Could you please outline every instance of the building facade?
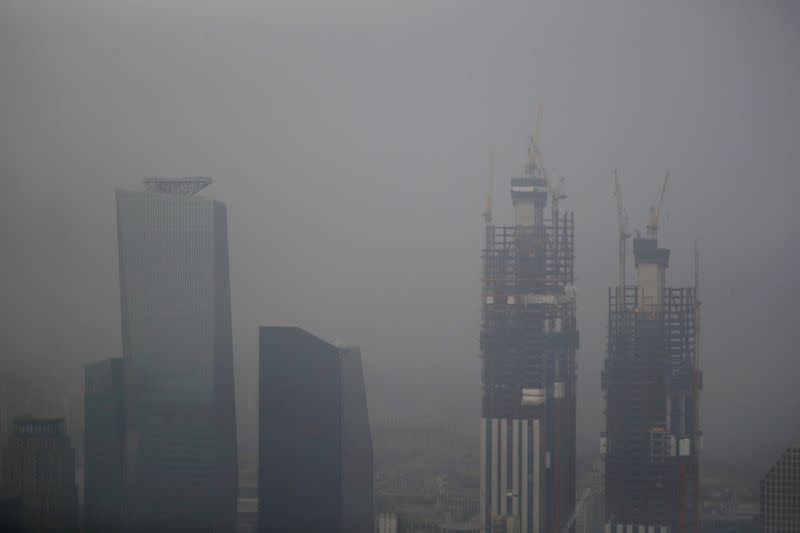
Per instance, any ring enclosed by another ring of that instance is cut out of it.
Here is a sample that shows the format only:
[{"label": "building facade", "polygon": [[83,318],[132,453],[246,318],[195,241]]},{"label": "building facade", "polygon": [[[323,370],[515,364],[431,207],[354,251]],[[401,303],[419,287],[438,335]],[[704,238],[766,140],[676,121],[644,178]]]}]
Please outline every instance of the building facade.
[{"label": "building facade", "polygon": [[800,440],[786,450],[761,481],[761,499],[760,522],[763,533],[795,533],[800,532]]},{"label": "building facade", "polygon": [[112,358],[85,366],[84,422],[84,528],[87,533],[114,533],[122,530],[123,522],[124,490],[124,461],[125,419],[123,358]]},{"label": "building facade", "polygon": [[209,178],[145,179],[146,191],[116,191],[123,349],[125,364],[125,522],[130,529],[144,531],[187,531],[230,532],[235,528],[238,480],[226,205],[221,202],[193,195],[211,182]]},{"label": "building facade", "polygon": [[259,529],[262,533],[296,531],[340,532],[342,516],[342,367],[339,349],[299,328],[261,327],[259,331]]},{"label": "building facade", "polygon": [[373,450],[367,403],[361,351],[357,346],[340,347],[341,367],[342,447],[342,526],[341,531],[351,533],[375,533],[374,481],[373,476]]},{"label": "building facade", "polygon": [[496,523],[512,523],[520,533],[541,533],[560,530],[575,506],[575,463],[576,353],[578,342],[573,284],[574,219],[571,213],[560,213],[556,202],[564,196],[550,184],[536,144],[532,141],[524,176],[511,179],[511,197],[514,209],[514,226],[492,225],[490,205],[486,215],[486,232],[483,262],[482,322],[480,339],[482,371],[481,467],[481,522],[487,531]]},{"label": "building facade", "polygon": [[670,250],[658,247],[656,238],[636,238],[633,243],[637,285],[609,289],[608,353],[602,375],[602,386],[606,401],[606,431],[600,442],[605,459],[606,528],[610,532],[626,531],[628,527],[661,533],[699,532],[699,456],[702,443],[699,425],[699,392],[702,386],[702,374],[698,367],[696,330],[698,311],[695,288],[671,288],[664,286]]},{"label": "building facade", "polygon": [[[21,499],[23,531],[76,532],[78,527],[78,501],[75,477],[75,455],[62,418],[46,418],[18,417],[13,420],[13,428],[3,455],[3,481],[8,498],[15,496]],[[9,505],[13,505],[13,500],[9,499]]]},{"label": "building facade", "polygon": [[373,450],[360,348],[334,346],[298,328],[262,327],[259,333],[259,530],[263,532],[299,530],[372,533],[376,530],[373,479]]}]

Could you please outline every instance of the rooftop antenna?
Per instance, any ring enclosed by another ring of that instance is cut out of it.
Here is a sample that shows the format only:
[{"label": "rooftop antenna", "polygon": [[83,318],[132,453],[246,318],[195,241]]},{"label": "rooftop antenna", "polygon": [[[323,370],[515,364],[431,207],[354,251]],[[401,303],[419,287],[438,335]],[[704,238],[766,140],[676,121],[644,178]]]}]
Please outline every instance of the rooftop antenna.
[{"label": "rooftop antenna", "polygon": [[488,189],[486,203],[486,209],[483,214],[484,222],[485,220],[486,225],[491,225],[492,221],[492,194],[494,186],[495,177],[494,170],[494,153],[492,150],[490,153],[490,167]]}]

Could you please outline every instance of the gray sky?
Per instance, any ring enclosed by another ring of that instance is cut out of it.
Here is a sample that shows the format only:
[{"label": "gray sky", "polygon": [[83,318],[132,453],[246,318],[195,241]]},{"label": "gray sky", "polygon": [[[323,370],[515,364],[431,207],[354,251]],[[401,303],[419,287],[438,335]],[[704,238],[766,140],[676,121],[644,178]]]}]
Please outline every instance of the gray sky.
[{"label": "gray sky", "polygon": [[605,353],[607,286],[616,281],[616,217],[610,170],[620,167],[626,206],[634,226],[643,227],[665,170],[673,172],[662,221],[661,243],[672,249],[671,285],[690,284],[692,239],[701,239],[705,384],[702,419],[707,453],[726,460],[746,459],[751,452],[773,452],[800,435],[796,319],[798,312],[797,168],[800,79],[800,10],[790,2],[481,2],[475,1],[310,3],[111,1],[0,1],[0,239],[1,340],[5,372],[33,367],[78,380],[85,362],[120,354],[114,187],[137,188],[143,175],[211,175],[217,180],[205,193],[228,203],[236,363],[243,425],[253,421],[257,325],[299,325],[325,338],[362,344],[373,419],[426,419],[477,428],[479,388],[480,248],[489,149],[496,152],[496,222],[510,222],[509,176],[521,173],[539,102],[545,106],[541,144],[547,166],[566,176],[567,208],[575,210],[579,321],[579,450],[595,451],[603,423],[599,373]]}]

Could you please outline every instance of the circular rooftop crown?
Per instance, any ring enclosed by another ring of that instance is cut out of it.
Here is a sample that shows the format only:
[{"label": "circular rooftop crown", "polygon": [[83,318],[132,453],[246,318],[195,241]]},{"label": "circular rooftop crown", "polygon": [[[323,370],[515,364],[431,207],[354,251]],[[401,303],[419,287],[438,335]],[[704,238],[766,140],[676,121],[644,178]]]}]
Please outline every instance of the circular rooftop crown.
[{"label": "circular rooftop crown", "polygon": [[144,178],[143,182],[148,192],[153,192],[183,196],[191,196],[198,192],[212,183],[212,179],[208,177],[201,177],[180,177],[176,178],[150,177]]}]

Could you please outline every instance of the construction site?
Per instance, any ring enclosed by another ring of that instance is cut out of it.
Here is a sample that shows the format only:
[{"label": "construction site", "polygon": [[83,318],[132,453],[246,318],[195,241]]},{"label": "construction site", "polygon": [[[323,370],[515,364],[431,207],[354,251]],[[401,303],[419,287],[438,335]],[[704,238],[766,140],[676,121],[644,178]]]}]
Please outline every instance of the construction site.
[{"label": "construction site", "polygon": [[576,352],[578,345],[574,289],[574,218],[571,212],[560,212],[558,202],[566,197],[561,191],[562,179],[552,184],[538,148],[538,133],[532,137],[523,176],[511,178],[510,189],[514,212],[513,225],[497,226],[492,221],[491,178],[485,218],[485,246],[483,250],[481,352],[482,368],[481,471],[481,530],[533,533],[570,531],[575,512],[576,410]]},{"label": "construction site", "polygon": [[606,429],[600,440],[605,463],[605,529],[607,533],[641,532],[652,533],[695,533],[699,531],[699,458],[702,446],[702,434],[699,427],[699,407],[702,376],[699,364],[699,346],[698,251],[695,243],[694,287],[666,287],[666,271],[669,265],[670,249],[659,248],[658,237],[660,213],[669,177],[667,173],[657,203],[652,206],[645,237],[637,232],[633,242],[633,254],[637,279],[634,285],[626,285],[627,240],[630,236],[618,174],[615,178],[619,231],[619,283],[609,289],[607,355],[601,380],[606,402]]}]

